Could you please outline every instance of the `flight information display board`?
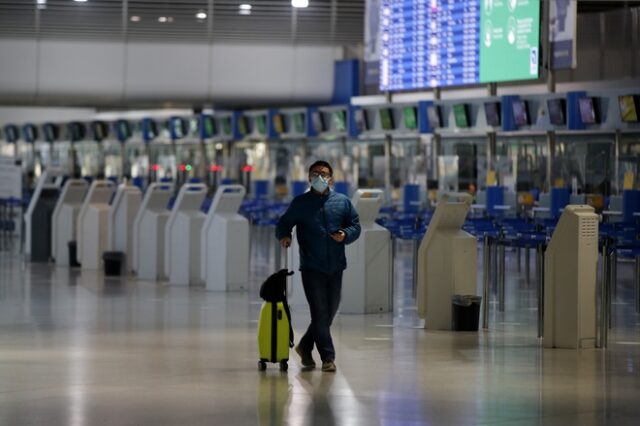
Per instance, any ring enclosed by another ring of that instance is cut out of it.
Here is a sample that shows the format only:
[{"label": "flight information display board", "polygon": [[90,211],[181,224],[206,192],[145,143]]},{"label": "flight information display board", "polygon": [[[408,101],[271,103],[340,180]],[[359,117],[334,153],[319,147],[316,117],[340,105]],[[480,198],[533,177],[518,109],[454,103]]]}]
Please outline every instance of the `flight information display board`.
[{"label": "flight information display board", "polygon": [[540,0],[382,0],[380,8],[380,89],[384,91],[407,90],[539,78],[539,48]]}]

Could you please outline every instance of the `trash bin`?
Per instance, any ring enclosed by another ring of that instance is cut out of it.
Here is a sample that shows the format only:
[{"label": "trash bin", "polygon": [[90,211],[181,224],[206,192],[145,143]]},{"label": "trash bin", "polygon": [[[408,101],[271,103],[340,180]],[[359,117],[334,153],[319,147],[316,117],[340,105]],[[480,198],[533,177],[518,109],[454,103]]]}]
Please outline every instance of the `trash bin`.
[{"label": "trash bin", "polygon": [[77,258],[77,242],[73,240],[68,242],[69,266],[72,267],[77,267],[81,266],[78,261]]},{"label": "trash bin", "polygon": [[477,331],[479,326],[479,321],[481,301],[482,297],[473,295],[454,295],[452,298],[452,330],[457,331]]},{"label": "trash bin", "polygon": [[105,276],[120,276],[123,268],[124,258],[124,252],[104,252],[103,255],[104,268],[104,272]]}]

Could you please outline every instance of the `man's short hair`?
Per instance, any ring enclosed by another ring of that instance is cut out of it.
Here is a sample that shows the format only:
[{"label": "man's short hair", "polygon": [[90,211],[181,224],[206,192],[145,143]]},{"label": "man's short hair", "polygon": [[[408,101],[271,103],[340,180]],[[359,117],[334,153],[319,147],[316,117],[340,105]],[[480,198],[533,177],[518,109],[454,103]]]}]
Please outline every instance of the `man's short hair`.
[{"label": "man's short hair", "polygon": [[328,162],[321,160],[318,161],[314,162],[309,168],[308,174],[309,173],[310,174],[312,170],[316,167],[325,167],[329,169],[331,177],[333,174],[333,170],[331,166]]}]

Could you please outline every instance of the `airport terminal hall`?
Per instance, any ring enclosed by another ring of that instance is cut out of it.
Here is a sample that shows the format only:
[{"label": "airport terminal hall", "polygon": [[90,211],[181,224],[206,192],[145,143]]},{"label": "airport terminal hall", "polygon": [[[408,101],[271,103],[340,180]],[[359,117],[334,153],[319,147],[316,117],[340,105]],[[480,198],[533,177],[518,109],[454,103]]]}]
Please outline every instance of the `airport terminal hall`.
[{"label": "airport terminal hall", "polygon": [[196,426],[223,425],[414,426],[421,425],[580,426],[639,425],[640,407],[640,1],[538,0],[0,0],[0,426]]}]

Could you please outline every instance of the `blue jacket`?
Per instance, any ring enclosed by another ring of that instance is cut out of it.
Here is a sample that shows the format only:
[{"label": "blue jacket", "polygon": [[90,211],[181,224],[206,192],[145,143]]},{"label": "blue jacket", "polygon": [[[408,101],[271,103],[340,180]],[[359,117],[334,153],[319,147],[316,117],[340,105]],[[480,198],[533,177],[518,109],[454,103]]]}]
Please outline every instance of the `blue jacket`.
[{"label": "blue jacket", "polygon": [[[358,214],[350,201],[346,196],[332,191],[323,195],[311,190],[294,198],[284,215],[280,218],[276,227],[276,238],[279,240],[285,237],[291,237],[292,229],[295,225],[300,252],[300,270],[314,270],[330,274],[346,269],[345,245],[353,242],[360,236],[361,230]],[[330,234],[341,229],[346,234],[343,242],[339,243],[332,239]]]}]

